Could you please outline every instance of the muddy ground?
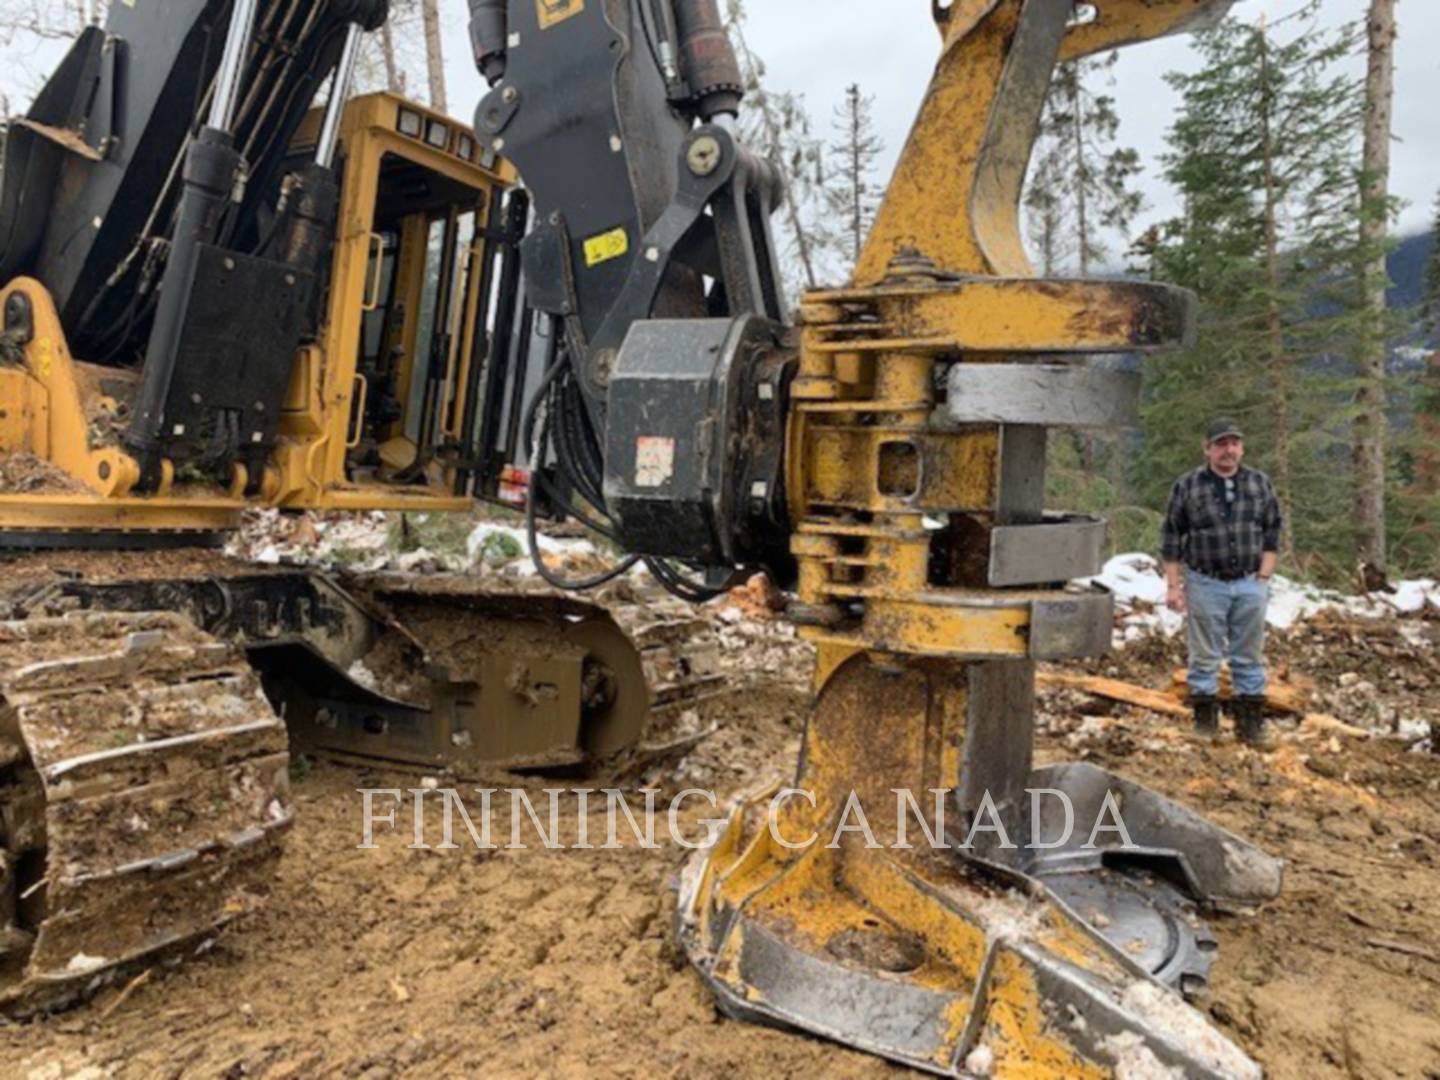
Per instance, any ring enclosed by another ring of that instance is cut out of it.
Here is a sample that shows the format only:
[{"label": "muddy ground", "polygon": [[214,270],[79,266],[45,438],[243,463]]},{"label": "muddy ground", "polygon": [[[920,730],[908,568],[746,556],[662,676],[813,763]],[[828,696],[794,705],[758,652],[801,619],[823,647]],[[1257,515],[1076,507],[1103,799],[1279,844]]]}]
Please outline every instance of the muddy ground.
[{"label": "muddy ground", "polygon": [[[722,1020],[671,941],[672,880],[686,853],[671,843],[652,851],[631,843],[620,851],[473,850],[410,851],[408,832],[379,831],[376,850],[361,850],[361,788],[415,787],[417,777],[314,762],[296,782],[299,823],[267,904],[182,968],[155,972],[63,1016],[0,1027],[0,1076],[37,1079],[121,1077],[508,1076],[901,1076],[900,1070],[820,1041]],[[1222,949],[1210,995],[1201,1006],[1277,1078],[1440,1078],[1440,757],[1410,751],[1400,739],[1352,740],[1287,731],[1273,754],[1194,743],[1173,720],[1085,700],[1065,690],[1044,701],[1043,761],[1084,758],[1145,781],[1289,860],[1286,894],[1261,914],[1214,920]],[[712,785],[724,796],[791,767],[805,714],[804,653],[771,628],[754,637],[734,622],[721,626],[738,672],[735,690],[706,707],[723,729],[689,757],[647,778],[669,791]],[[1165,685],[1177,646],[1161,642],[1111,663],[1112,672]],[[1433,647],[1390,679],[1396,691],[1436,677]],[[1316,651],[1299,641],[1279,648],[1299,666]],[[561,831],[573,837],[579,818],[567,802]],[[1319,671],[1321,698],[1342,673]],[[604,836],[603,816],[591,815],[591,835]]]}]

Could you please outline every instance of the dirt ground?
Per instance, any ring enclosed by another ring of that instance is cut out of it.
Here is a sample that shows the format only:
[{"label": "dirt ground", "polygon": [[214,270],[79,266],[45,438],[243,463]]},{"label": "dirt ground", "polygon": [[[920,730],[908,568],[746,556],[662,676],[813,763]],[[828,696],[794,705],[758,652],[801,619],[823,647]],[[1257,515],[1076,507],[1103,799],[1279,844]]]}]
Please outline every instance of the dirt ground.
[{"label": "dirt ground", "polygon": [[[648,851],[633,842],[620,851],[473,850],[409,850],[407,830],[377,832],[377,850],[361,850],[361,788],[416,787],[417,777],[314,763],[296,782],[299,823],[264,909],[221,935],[202,955],[56,1018],[0,1025],[0,1076],[45,1080],[69,1077],[406,1077],[458,1075],[840,1077],[900,1075],[900,1070],[821,1041],[722,1020],[671,940],[672,880],[686,853],[673,843]],[[1412,752],[1398,739],[1362,741],[1286,733],[1273,755],[1190,741],[1174,720],[1090,702],[1064,690],[1043,702],[1042,761],[1083,758],[1152,784],[1288,860],[1286,893],[1260,914],[1213,920],[1222,949],[1205,1009],[1276,1078],[1440,1078],[1440,757]],[[772,629],[755,641],[734,624],[720,629],[745,676],[730,694],[706,706],[722,730],[693,754],[646,779],[667,791],[711,785],[723,796],[792,767],[805,712],[804,651]],[[1129,651],[1118,674],[1148,672],[1156,686],[1167,678],[1175,645]],[[1395,685],[1436,677],[1433,647],[1408,674]],[[561,832],[573,838],[579,819],[567,801]],[[590,833],[604,836],[603,814],[594,813]],[[1294,646],[1298,665],[1309,655],[1302,641]]]}]

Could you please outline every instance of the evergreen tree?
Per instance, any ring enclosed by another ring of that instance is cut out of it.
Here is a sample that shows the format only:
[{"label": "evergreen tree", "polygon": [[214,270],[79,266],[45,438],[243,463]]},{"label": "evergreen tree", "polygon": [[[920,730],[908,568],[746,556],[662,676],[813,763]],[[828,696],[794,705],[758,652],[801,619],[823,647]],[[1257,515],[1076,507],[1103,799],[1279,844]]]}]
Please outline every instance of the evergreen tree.
[{"label": "evergreen tree", "polygon": [[1169,133],[1165,172],[1182,197],[1183,215],[1163,225],[1151,256],[1155,277],[1191,287],[1201,296],[1201,333],[1196,350],[1155,360],[1147,396],[1145,486],[1151,499],[1159,498],[1175,475],[1194,464],[1205,419],[1220,412],[1238,415],[1252,434],[1252,461],[1270,471],[1292,522],[1285,555],[1298,548],[1338,569],[1348,563],[1351,487],[1343,478],[1350,431],[1343,358],[1355,336],[1359,299],[1351,285],[1357,258],[1359,86],[1340,70],[1358,41],[1354,26],[1324,32],[1313,25],[1320,4],[1312,2],[1275,26],[1227,21],[1196,40],[1204,66],[1194,74],[1172,74],[1168,79],[1182,96],[1181,114]]},{"label": "evergreen tree", "polygon": [[1045,276],[1053,276],[1071,261],[1081,277],[1087,277],[1110,255],[1105,233],[1126,235],[1143,207],[1143,196],[1132,186],[1142,170],[1138,153],[1132,148],[1116,146],[1120,122],[1113,96],[1093,91],[1096,84],[1113,81],[1118,52],[1102,58],[1089,58],[1065,64],[1057,72],[1050,91],[1025,199],[1030,235]]},{"label": "evergreen tree", "polygon": [[832,238],[845,263],[848,274],[858,261],[884,192],[884,185],[875,176],[877,161],[884,151],[884,142],[875,134],[872,114],[874,99],[863,95],[857,83],[847,88],[844,102],[836,108],[834,125],[838,140],[830,146],[829,182],[824,190],[824,200],[836,230]]},{"label": "evergreen tree", "polygon": [[[1400,442],[1405,486],[1392,499],[1388,511],[1394,561],[1424,576],[1440,576],[1440,349],[1436,348],[1440,330],[1440,240],[1431,251],[1426,273],[1420,319],[1420,342],[1429,350],[1414,393],[1415,422]],[[1440,196],[1437,196],[1434,235],[1440,238]]]},{"label": "evergreen tree", "polygon": [[[1141,170],[1139,154],[1132,148],[1118,146],[1119,120],[1114,97],[1095,88],[1113,83],[1117,52],[1104,57],[1079,60],[1063,65],[1057,72],[1049,94],[1024,199],[1030,243],[1042,276],[1092,276],[1112,254],[1108,240],[1117,236],[1124,240],[1143,205],[1143,197],[1132,187]],[[1129,511],[1130,489],[1126,475],[1127,442],[1108,434],[1073,432],[1066,438],[1052,441],[1048,472],[1052,505],[1083,509],[1107,509],[1113,517]]]}]

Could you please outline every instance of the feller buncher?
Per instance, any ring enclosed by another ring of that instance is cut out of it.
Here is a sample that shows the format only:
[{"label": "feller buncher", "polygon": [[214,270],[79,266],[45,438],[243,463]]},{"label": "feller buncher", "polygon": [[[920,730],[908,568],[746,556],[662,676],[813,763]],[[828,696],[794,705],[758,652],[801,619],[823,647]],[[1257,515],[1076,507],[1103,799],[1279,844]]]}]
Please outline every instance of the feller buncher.
[{"label": "feller buncher", "polygon": [[495,579],[353,579],[247,564],[203,550],[235,530],[247,508],[457,514],[500,495],[514,473],[524,401],[558,342],[542,336],[520,280],[519,247],[530,209],[511,166],[478,143],[469,127],[390,94],[348,97],[363,34],[385,19],[385,0],[140,0],[113,4],[106,26],[87,29],[6,143],[0,229],[0,448],[13,489],[0,494],[0,547],[8,551],[0,593],[0,849],[0,1003],[23,1011],[71,1000],[148,954],[191,940],[244,910],[272,873],[290,820],[287,740],[300,749],[471,776],[502,769],[628,770],[689,744],[690,708],[718,685],[711,631],[682,604],[616,592],[602,602]]},{"label": "feller buncher", "polygon": [[[290,5],[193,4],[210,35],[185,54],[174,8],[137,0],[79,48],[7,147],[5,211],[11,230],[5,312],[7,437],[85,486],[78,495],[5,504],[3,525],[46,542],[57,528],[104,534],[216,529],[241,506],[393,506],[441,474],[463,497],[490,495],[506,465],[530,464],[529,528],[543,513],[569,515],[635,555],[584,581],[543,572],[554,589],[597,588],[643,561],[678,596],[698,600],[755,567],[795,591],[788,615],[817,647],[816,696],[792,793],[755,792],[681,876],[677,938],[728,1015],[810,1031],[939,1075],[1252,1077],[1260,1070],[1185,1000],[1203,991],[1216,947],[1201,912],[1255,906],[1279,894],[1280,863],[1141,785],[1084,764],[1033,768],[1035,664],[1103,653],[1110,645],[1114,603],[1105,591],[1066,584],[1099,571],[1105,523],[1044,508],[1046,430],[1124,426],[1139,397],[1136,376],[1083,363],[1088,356],[1174,350],[1193,336],[1193,298],[1164,284],[1035,279],[1018,235],[1019,195],[1055,67],[1068,60],[1207,25],[1231,0],[957,0],[932,4],[941,60],[851,284],[786,305],[769,225],[784,179],[736,137],[744,85],[715,0],[470,0],[475,58],[490,86],[471,133],[388,97],[340,107],[344,77],[307,139],[300,100],[380,15],[363,4],[303,4],[312,50],[275,47]],[[268,607],[234,582],[148,582],[153,595],[122,603],[100,581],[50,583],[45,599],[82,610],[7,625],[6,720],[13,730],[6,840],[11,953],[23,980],[73,984],[110,962],[97,917],[147,921],[133,954],[209,927],[166,922],[178,905],[125,906],[134,877],[215,905],[283,821],[283,745],[253,670],[298,730],[330,731],[340,749],[364,739],[454,739],[455,666],[485,638],[502,637],[510,682],[526,692],[524,635],[475,613],[477,632],[443,653],[430,709],[346,708],[345,656],[331,656],[354,607],[291,577],[297,599]],[[454,325],[475,331],[459,352],[406,338],[416,303],[401,298],[428,221],[381,213],[387,201],[436,190],[415,166],[443,148],[468,163],[491,216],[473,234],[504,249],[498,283],[469,268],[474,303]],[[236,794],[223,837],[189,819],[123,834],[126,795],[172,783],[187,770]],[[149,118],[116,131],[106,79],[127,51],[161,48]],[[906,790],[932,842],[875,850],[842,825],[853,806],[892,809]],[[579,701],[609,702],[627,681],[597,662],[578,664]],[[1062,836],[1065,805],[1084,823],[1118,811],[1129,835]],[[322,270],[332,216],[314,180],[339,166],[341,198],[332,256]],[[372,603],[399,605],[387,641],[431,598],[378,587]],[[50,225],[17,211],[33,166]],[[141,133],[170,122],[169,154],[132,154]],[[227,726],[191,733],[178,713],[223,716]],[[239,102],[288,110],[289,124],[254,119]],[[144,208],[116,220],[126,180]],[[1033,818],[1028,792],[1050,794]]]}]

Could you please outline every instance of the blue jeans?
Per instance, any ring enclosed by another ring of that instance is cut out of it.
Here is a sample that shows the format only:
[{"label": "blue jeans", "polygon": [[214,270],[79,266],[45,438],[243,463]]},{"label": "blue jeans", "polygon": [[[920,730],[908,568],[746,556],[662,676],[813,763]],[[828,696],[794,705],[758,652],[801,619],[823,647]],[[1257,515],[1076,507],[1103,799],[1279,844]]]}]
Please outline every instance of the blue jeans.
[{"label": "blue jeans", "polygon": [[1223,581],[1187,568],[1185,572],[1188,616],[1189,683],[1193,696],[1218,697],[1221,661],[1228,656],[1236,696],[1263,696],[1268,688],[1264,652],[1269,587],[1255,575],[1235,581]]}]

